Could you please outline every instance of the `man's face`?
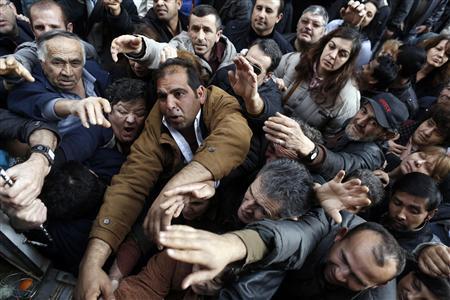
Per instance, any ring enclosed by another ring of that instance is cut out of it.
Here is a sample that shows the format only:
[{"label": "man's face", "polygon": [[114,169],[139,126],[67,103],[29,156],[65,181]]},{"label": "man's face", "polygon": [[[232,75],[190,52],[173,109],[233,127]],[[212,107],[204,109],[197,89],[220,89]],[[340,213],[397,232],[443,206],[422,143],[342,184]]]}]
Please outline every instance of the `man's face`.
[{"label": "man's face", "polygon": [[156,15],[159,20],[167,22],[171,20],[176,17],[181,6],[181,0],[157,0],[153,1],[153,9]]},{"label": "man's face", "polygon": [[426,60],[427,64],[435,68],[438,68],[445,64],[448,60],[447,51],[446,53],[448,41],[444,39],[438,44],[434,47],[428,49],[427,54]]},{"label": "man's face", "polygon": [[415,145],[420,146],[428,146],[439,145],[443,143],[445,139],[445,133],[437,127],[436,122],[431,118],[429,118],[420,124],[420,125],[414,132],[412,137],[412,141]]},{"label": "man's face", "polygon": [[361,23],[361,27],[363,28],[367,26],[368,26],[375,16],[377,12],[377,8],[376,7],[373,3],[369,2],[365,4],[366,14],[366,15]]},{"label": "man's face", "polygon": [[83,59],[81,45],[78,41],[63,37],[56,37],[46,42],[47,54],[45,61],[41,63],[45,75],[52,85],[63,91],[68,92],[72,91],[81,81],[83,69]]},{"label": "man's face", "polygon": [[148,112],[147,112],[145,103],[146,99],[136,99],[136,100],[124,102],[120,101],[112,107],[112,111],[109,115],[109,120],[115,136],[122,143],[131,143],[137,138],[141,131],[144,125],[145,120]]},{"label": "man's face", "polygon": [[450,87],[448,86],[443,89],[438,97],[437,102],[437,104],[443,104],[450,105]]},{"label": "man's face", "polygon": [[147,77],[145,76],[149,75],[150,71],[145,63],[143,63],[129,59],[129,64],[131,69],[136,76],[140,78]]},{"label": "man's face", "polygon": [[385,129],[378,124],[375,117],[374,111],[372,107],[368,102],[362,106],[355,116],[354,116],[344,130],[349,138],[354,141],[374,141],[380,139],[384,139],[385,135]]},{"label": "man's face", "polygon": [[32,8],[30,12],[30,20],[32,25],[32,29],[36,39],[41,35],[46,32],[53,30],[58,29],[66,31],[72,31],[72,25],[70,22],[66,28],[63,18],[62,13],[59,7],[55,6],[51,6],[50,8],[42,9],[38,10],[37,8]]},{"label": "man's face", "polygon": [[157,81],[157,96],[161,113],[165,116],[166,121],[174,128],[178,130],[186,129],[193,124],[194,120],[206,98],[206,92],[203,87],[200,87],[194,92],[188,84],[188,79],[185,70],[178,66],[178,70],[163,77]]},{"label": "man's face", "polygon": [[188,33],[192,42],[194,49],[195,54],[199,55],[206,59],[209,59],[212,50],[214,46],[219,40],[221,35],[221,31],[216,26],[216,19],[214,15],[207,15],[203,17],[198,17],[191,14],[189,24]]},{"label": "man's face", "polygon": [[269,142],[265,152],[266,163],[277,159],[284,158],[288,158],[293,160],[297,160],[298,156],[294,150],[287,149],[283,147],[278,144],[274,144],[273,142]]},{"label": "man's face", "polygon": [[377,59],[373,59],[367,64],[363,65],[361,70],[359,73],[359,79],[366,84],[375,84],[377,81],[373,76],[375,68],[376,69],[379,65],[379,61],[378,63]]},{"label": "man's face", "polygon": [[436,297],[420,279],[416,276],[414,272],[410,272],[410,273],[401,279],[397,286],[397,300],[420,300],[424,299],[429,300],[438,300],[441,298]]},{"label": "man's face", "polygon": [[185,204],[184,208],[183,208],[182,212],[184,219],[189,220],[193,220],[203,215],[207,210],[209,206],[209,200],[201,199],[193,199]]},{"label": "man's face", "polygon": [[245,57],[253,67],[255,73],[260,72],[257,76],[258,87],[259,85],[260,87],[263,83],[265,78],[269,76],[267,71],[269,68],[271,64],[271,58],[268,56],[261,50],[260,49],[258,45],[253,45],[248,51],[245,56]]},{"label": "man's face", "polygon": [[386,260],[383,267],[379,266],[373,253],[373,249],[381,242],[381,237],[375,232],[368,230],[364,230],[350,237],[343,237],[338,235],[334,244],[329,251],[324,273],[325,280],[329,283],[334,285],[341,286],[353,291],[359,291],[386,283],[395,276],[396,270],[396,262],[392,259]]},{"label": "man's face", "polygon": [[263,36],[271,34],[274,29],[275,25],[280,21],[282,17],[281,12],[279,15],[278,11],[280,4],[280,0],[257,0],[253,8],[251,19],[251,25],[253,29],[258,35]]},{"label": "man's face", "polygon": [[240,221],[246,224],[266,218],[273,219],[279,219],[279,212],[280,208],[279,203],[269,198],[262,192],[260,176],[258,176],[249,187],[246,192],[243,200],[238,210],[238,217]]},{"label": "man's face", "polygon": [[337,70],[344,66],[344,65],[349,59],[351,55],[352,47],[352,41],[337,37],[334,37],[326,44],[324,48],[320,57],[319,64],[319,72],[332,72]]},{"label": "man's face", "polygon": [[297,24],[297,36],[296,34],[297,39],[304,42],[308,44],[313,44],[317,42],[324,34],[326,25],[324,20],[322,16],[314,14],[307,12],[301,16]]},{"label": "man's face", "polygon": [[8,0],[0,0],[0,35],[11,35],[15,33],[17,28],[16,19],[14,11],[14,5]]},{"label": "man's face", "polygon": [[412,231],[421,226],[424,222],[432,217],[435,211],[427,212],[426,206],[428,202],[427,198],[420,197],[409,194],[407,192],[397,191],[392,196],[389,202],[388,221],[390,227],[399,231]]}]

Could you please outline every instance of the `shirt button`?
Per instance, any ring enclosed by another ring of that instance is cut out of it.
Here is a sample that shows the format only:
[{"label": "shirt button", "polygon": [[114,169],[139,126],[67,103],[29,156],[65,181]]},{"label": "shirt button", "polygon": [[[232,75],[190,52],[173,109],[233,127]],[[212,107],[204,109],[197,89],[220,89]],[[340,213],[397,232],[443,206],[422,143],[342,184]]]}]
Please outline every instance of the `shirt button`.
[{"label": "shirt button", "polygon": [[105,218],[103,221],[104,224],[106,225],[110,224],[110,219],[109,218]]},{"label": "shirt button", "polygon": [[215,152],[216,150],[216,148],[211,146],[206,149],[210,152]]}]

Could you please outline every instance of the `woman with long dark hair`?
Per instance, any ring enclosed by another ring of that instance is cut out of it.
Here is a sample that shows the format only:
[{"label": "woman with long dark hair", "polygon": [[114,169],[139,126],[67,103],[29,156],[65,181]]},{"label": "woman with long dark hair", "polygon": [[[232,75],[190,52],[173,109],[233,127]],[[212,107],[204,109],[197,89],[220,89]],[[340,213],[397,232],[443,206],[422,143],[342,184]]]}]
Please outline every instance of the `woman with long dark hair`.
[{"label": "woman with long dark hair", "polygon": [[449,61],[450,53],[450,35],[438,35],[424,41],[419,45],[427,51],[426,62],[420,71],[416,74],[416,78],[414,88],[418,99],[427,96],[438,96],[441,90],[450,79],[450,65]]},{"label": "woman with long dark hair", "polygon": [[284,109],[286,115],[298,118],[318,129],[324,134],[330,134],[340,129],[344,122],[355,115],[360,105],[360,93],[353,79],[355,68],[355,64],[361,45],[359,32],[351,28],[342,27],[331,32],[325,36],[307,52],[300,54],[298,64],[288,68],[284,74],[283,79],[286,89],[284,96]]}]

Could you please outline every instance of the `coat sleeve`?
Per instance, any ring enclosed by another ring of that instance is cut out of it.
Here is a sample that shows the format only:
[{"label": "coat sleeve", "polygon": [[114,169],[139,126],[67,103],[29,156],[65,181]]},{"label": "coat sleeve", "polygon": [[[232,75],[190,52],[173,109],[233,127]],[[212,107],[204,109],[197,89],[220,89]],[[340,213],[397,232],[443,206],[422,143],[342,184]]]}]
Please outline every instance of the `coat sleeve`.
[{"label": "coat sleeve", "polygon": [[311,169],[314,172],[320,174],[326,181],[333,179],[336,174],[341,170],[345,170],[347,175],[357,169],[367,169],[374,170],[381,167],[385,161],[384,156],[380,148],[376,144],[372,143],[372,144],[359,147],[354,149],[350,149],[346,152],[342,151],[338,152],[334,152],[322,146],[321,148],[324,152],[325,157],[322,163],[318,166]]},{"label": "coat sleeve", "polygon": [[202,111],[206,124],[209,130],[209,134],[197,150],[192,160],[199,163],[211,172],[215,180],[219,180],[231,172],[231,170],[241,164],[244,160],[250,148],[250,140],[252,136],[252,132],[241,112],[239,103],[235,98],[213,86],[208,94],[207,104],[203,105]]},{"label": "coat sleeve", "polygon": [[125,163],[121,167],[120,173],[113,177],[111,184],[107,189],[104,197],[104,201],[96,220],[94,222],[90,237],[98,238],[109,244],[115,251],[130,230],[143,208],[146,198],[155,184],[164,168],[164,150],[159,143],[159,134],[152,124],[152,119],[159,118],[159,110],[156,105],[147,118],[144,129],[139,137],[133,144],[130,152]]}]

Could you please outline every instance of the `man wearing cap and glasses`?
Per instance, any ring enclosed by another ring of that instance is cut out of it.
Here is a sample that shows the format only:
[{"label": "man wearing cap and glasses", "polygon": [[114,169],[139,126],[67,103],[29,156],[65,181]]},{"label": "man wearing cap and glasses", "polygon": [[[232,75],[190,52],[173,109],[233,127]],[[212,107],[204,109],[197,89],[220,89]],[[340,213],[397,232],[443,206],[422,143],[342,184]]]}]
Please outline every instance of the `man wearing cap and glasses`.
[{"label": "man wearing cap and glasses", "polygon": [[408,118],[408,109],[403,103],[390,93],[382,93],[370,98],[362,98],[365,102],[355,116],[345,122],[341,130],[336,134],[327,138],[324,145],[317,145],[307,138],[294,120],[280,114],[270,118],[265,123],[264,130],[268,139],[282,148],[293,157],[306,163],[311,171],[318,174],[326,180],[330,180],[338,171],[342,169],[349,173],[355,170],[364,168],[374,170],[382,166],[385,158],[380,144],[394,137],[401,123]]}]

